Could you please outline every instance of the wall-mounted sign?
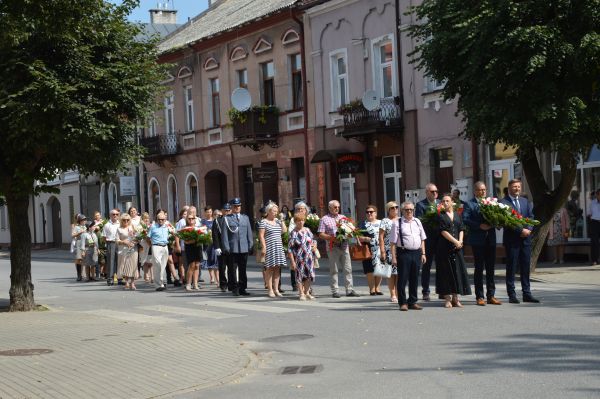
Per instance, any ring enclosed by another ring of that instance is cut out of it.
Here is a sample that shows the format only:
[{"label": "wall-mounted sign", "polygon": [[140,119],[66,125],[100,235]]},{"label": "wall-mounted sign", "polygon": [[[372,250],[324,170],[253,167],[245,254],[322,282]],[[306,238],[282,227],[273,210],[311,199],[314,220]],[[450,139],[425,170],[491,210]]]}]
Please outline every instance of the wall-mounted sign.
[{"label": "wall-mounted sign", "polygon": [[256,168],[252,168],[252,178],[253,182],[269,182],[277,179],[278,175],[278,171],[276,167],[258,167]]},{"label": "wall-mounted sign", "polygon": [[119,178],[120,192],[120,196],[135,196],[136,194],[136,188],[135,177],[131,176],[122,176]]},{"label": "wall-mounted sign", "polygon": [[347,174],[364,173],[364,157],[363,153],[348,153],[344,154],[338,154],[336,161],[339,174]]}]

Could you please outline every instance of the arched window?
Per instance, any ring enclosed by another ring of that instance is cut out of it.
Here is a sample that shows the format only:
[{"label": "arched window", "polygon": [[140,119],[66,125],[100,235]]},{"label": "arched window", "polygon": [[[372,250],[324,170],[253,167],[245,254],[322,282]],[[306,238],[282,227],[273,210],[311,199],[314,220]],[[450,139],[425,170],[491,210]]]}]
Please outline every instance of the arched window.
[{"label": "arched window", "polygon": [[192,205],[198,208],[199,204],[199,198],[198,179],[193,173],[189,173],[186,179],[186,201],[188,205]]},{"label": "arched window", "polygon": [[115,184],[110,182],[108,192],[108,199],[109,209],[111,209],[118,208],[118,204],[117,189]]},{"label": "arched window", "polygon": [[177,183],[175,177],[171,174],[168,179],[168,207],[167,211],[170,219],[176,221],[178,216],[179,210],[178,204],[177,187]]},{"label": "arched window", "polygon": [[160,187],[158,182],[155,177],[150,180],[148,196],[150,199],[150,207],[149,212],[152,218],[154,218],[155,211],[161,207],[160,198]]}]

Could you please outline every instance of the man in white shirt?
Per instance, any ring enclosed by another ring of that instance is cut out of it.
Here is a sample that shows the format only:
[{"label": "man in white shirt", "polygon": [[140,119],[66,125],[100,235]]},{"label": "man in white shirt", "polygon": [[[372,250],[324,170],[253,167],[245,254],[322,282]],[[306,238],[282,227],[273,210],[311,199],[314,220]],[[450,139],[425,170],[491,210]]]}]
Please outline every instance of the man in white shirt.
[{"label": "man in white shirt", "polygon": [[107,281],[107,285],[114,285],[114,277],[117,272],[117,246],[116,242],[118,234],[120,210],[116,208],[110,211],[110,220],[105,225],[103,229],[103,234],[106,240],[106,244],[107,248],[106,253],[106,263],[105,270]]},{"label": "man in white shirt", "polygon": [[[418,283],[419,269],[426,261],[425,241],[427,237],[423,227],[420,221],[414,217],[415,207],[412,202],[408,201],[402,204],[402,215],[397,221],[393,222],[390,234],[390,250],[392,258],[392,264],[397,266],[398,276],[397,289],[399,298],[400,311],[415,310],[420,310],[423,308],[416,303],[418,299]],[[409,298],[406,297],[406,287],[407,281],[409,286]]]}]

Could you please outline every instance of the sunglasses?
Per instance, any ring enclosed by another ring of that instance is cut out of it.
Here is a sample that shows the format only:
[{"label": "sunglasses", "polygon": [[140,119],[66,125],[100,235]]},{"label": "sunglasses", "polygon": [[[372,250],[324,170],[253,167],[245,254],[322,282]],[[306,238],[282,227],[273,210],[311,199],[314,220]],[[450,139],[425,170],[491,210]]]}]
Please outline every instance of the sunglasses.
[{"label": "sunglasses", "polygon": [[162,218],[163,219],[160,218],[156,220],[161,221],[166,221],[166,219]]},{"label": "sunglasses", "polygon": [[438,190],[430,190],[431,193],[438,193]]},{"label": "sunglasses", "polygon": [[372,210],[368,211],[370,210],[366,211],[367,214],[372,214],[376,212]]},{"label": "sunglasses", "polygon": [[118,216],[121,214],[116,213],[112,213],[109,215],[114,216]]},{"label": "sunglasses", "polygon": [[390,209],[396,209],[400,208],[396,205],[397,206],[392,206],[388,208]]}]

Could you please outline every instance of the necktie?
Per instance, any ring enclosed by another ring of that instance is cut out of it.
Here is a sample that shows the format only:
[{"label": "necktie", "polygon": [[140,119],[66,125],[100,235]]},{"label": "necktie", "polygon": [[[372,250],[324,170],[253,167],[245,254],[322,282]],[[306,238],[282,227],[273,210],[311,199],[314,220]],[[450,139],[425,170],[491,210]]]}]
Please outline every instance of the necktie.
[{"label": "necktie", "polygon": [[518,197],[516,197],[514,203],[515,203],[516,211],[520,213],[521,213],[519,201]]},{"label": "necktie", "polygon": [[238,214],[240,213],[236,214],[236,218],[239,223],[240,218],[240,214]]}]

